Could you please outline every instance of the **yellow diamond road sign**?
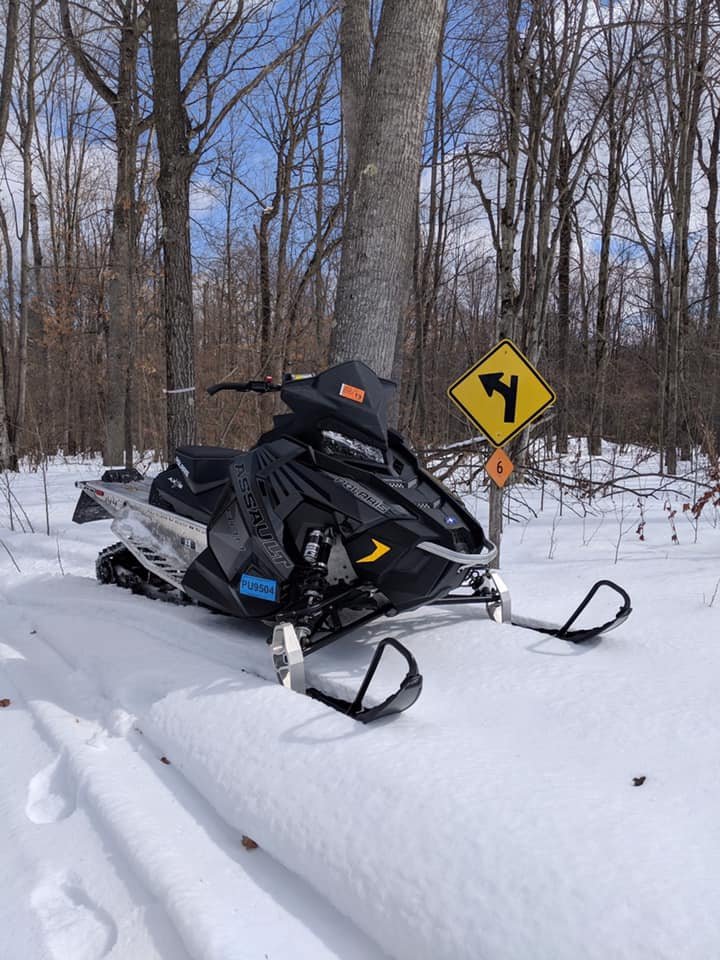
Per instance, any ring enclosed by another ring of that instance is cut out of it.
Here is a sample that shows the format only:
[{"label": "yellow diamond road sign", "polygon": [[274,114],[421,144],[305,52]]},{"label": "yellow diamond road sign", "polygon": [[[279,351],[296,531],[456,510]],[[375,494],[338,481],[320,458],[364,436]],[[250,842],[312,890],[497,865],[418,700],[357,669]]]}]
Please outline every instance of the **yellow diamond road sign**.
[{"label": "yellow diamond road sign", "polygon": [[540,415],[542,411],[555,402],[557,396],[544,379],[511,340],[505,338],[449,387],[448,395],[495,446],[502,446]]}]

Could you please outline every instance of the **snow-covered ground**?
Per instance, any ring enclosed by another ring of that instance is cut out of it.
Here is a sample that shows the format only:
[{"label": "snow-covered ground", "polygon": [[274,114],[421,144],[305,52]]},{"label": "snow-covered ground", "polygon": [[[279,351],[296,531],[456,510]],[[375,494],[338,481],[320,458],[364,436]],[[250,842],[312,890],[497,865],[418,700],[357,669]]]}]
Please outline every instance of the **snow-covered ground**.
[{"label": "snow-covered ground", "polygon": [[[620,581],[632,595],[634,611],[627,624],[599,640],[578,647],[489,621],[463,607],[426,609],[376,625],[315,656],[313,668],[340,685],[357,683],[375,641],[393,633],[415,652],[426,680],[422,697],[407,714],[364,727],[315,702],[286,692],[274,682],[263,631],[203,611],[154,602],[94,582],[94,555],[114,539],[106,522],[72,526],[76,479],[97,476],[98,464],[57,462],[43,475],[27,471],[10,479],[15,531],[11,531],[5,477],[0,475],[0,704],[0,812],[0,841],[5,879],[0,904],[0,960],[186,960],[381,960],[710,960],[720,956],[720,926],[715,899],[720,883],[720,697],[720,515],[709,505],[696,524],[682,506],[702,492],[696,474],[651,497],[659,482],[646,461],[616,494],[586,502],[550,483],[513,493],[503,547],[503,569],[519,613],[558,620],[596,579]],[[634,459],[609,453],[616,474],[633,472]],[[587,475],[588,463],[570,456],[563,472]],[[594,479],[611,467],[594,463]]]}]

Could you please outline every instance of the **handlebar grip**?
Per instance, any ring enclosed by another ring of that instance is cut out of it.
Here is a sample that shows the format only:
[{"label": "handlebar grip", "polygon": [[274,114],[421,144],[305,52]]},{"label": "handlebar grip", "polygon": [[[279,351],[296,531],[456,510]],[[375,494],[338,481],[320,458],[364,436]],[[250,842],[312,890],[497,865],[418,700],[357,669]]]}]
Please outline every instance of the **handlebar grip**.
[{"label": "handlebar grip", "polygon": [[224,382],[222,383],[215,384],[207,388],[207,393],[212,396],[221,391],[226,390],[232,390],[240,392],[244,392],[250,389],[249,384],[245,383]]},{"label": "handlebar grip", "polygon": [[212,396],[221,391],[226,390],[231,390],[237,392],[247,392],[266,393],[279,391],[282,389],[281,385],[272,383],[272,380],[259,380],[242,383],[232,382],[224,382],[213,385],[207,388],[207,393]]}]

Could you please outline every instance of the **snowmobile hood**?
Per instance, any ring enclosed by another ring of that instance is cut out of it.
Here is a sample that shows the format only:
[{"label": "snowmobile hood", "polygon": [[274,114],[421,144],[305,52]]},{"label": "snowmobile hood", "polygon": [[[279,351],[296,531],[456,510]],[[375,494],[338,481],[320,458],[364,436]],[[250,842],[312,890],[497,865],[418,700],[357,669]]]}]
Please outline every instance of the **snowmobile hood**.
[{"label": "snowmobile hood", "polygon": [[294,413],[291,419],[288,415],[274,418],[276,429],[282,429],[292,420],[294,434],[317,430],[341,428],[343,433],[360,439],[367,438],[385,450],[388,443],[388,429],[387,406],[397,386],[392,382],[379,377],[362,361],[350,361],[331,368],[316,376],[289,381],[282,387],[281,398]]}]

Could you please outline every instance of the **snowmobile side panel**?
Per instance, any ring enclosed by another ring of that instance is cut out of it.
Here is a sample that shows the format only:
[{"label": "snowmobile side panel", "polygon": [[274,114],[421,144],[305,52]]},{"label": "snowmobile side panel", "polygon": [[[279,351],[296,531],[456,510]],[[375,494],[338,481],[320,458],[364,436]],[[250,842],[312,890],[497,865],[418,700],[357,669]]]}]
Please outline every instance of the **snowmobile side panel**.
[{"label": "snowmobile side panel", "polygon": [[196,558],[183,579],[183,588],[196,600],[218,605],[222,610],[235,616],[253,619],[273,619],[288,601],[289,591],[287,585],[297,563],[286,552],[283,533],[283,518],[267,508],[267,499],[263,494],[262,470],[268,466],[266,452],[252,451],[234,458],[229,468],[231,487],[226,488],[209,523],[207,536],[209,549]]},{"label": "snowmobile side panel", "polygon": [[444,559],[418,550],[418,545],[424,533],[424,528],[417,520],[410,519],[401,523],[387,521],[359,530],[355,536],[346,540],[347,553],[357,574],[377,587],[399,612],[416,608],[418,604],[418,596],[422,596],[421,605],[427,602],[427,598],[444,594],[461,583],[465,575]]},{"label": "snowmobile side panel", "polygon": [[183,591],[196,602],[207,605],[228,615],[239,617],[248,617],[247,609],[240,604],[238,596],[229,583],[214,554],[210,549],[206,549],[189,567],[183,576],[181,584]]}]

